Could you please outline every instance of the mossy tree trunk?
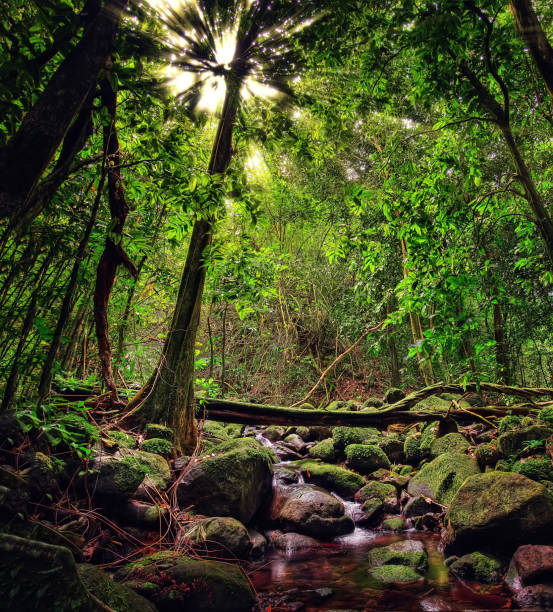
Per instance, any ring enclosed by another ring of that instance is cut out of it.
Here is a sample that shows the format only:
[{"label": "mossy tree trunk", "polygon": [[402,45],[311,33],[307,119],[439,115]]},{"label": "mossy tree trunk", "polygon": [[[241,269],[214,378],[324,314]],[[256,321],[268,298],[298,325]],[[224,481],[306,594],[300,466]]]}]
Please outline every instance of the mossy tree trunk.
[{"label": "mossy tree trunk", "polygon": [[[129,404],[127,413],[122,420],[140,425],[150,422],[169,424],[175,431],[174,445],[177,453],[191,452],[197,445],[197,433],[194,416],[194,362],[197,331],[200,319],[200,313],[205,277],[204,254],[212,242],[214,221],[211,213],[205,218],[198,218],[194,225],[173,318],[158,366],[146,385]],[[232,135],[240,101],[241,78],[232,72],[227,75],[227,90],[208,169],[209,175],[223,175],[227,169],[232,155]]]}]

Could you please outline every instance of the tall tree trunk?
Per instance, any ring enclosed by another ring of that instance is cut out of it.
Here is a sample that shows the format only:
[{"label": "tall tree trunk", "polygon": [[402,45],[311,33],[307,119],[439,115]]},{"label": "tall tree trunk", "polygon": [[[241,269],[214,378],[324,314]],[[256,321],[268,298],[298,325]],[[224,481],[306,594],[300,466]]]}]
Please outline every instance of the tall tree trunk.
[{"label": "tall tree trunk", "polygon": [[99,75],[112,51],[115,37],[127,0],[107,0],[106,4],[85,31],[81,40],[59,67],[31,110],[26,115],[18,131],[0,151],[0,218],[11,217],[24,214],[31,194],[64,138],[71,124],[96,83]]},{"label": "tall tree trunk", "polygon": [[88,223],[80,242],[75,255],[75,259],[62,303],[57,323],[42,370],[38,393],[39,393],[39,403],[43,402],[50,392],[52,369],[60,344],[63,331],[73,309],[74,304],[73,300],[73,296],[77,281],[79,272],[96,219],[99,208],[105,180],[105,173],[104,164],[102,164],[101,175],[96,195]]},{"label": "tall tree trunk", "polygon": [[553,100],[553,48],[549,42],[542,28],[538,18],[532,6],[531,0],[510,0],[510,4],[511,10],[514,16],[517,29],[524,40],[544,80],[547,90]]},{"label": "tall tree trunk", "polygon": [[111,115],[111,124],[104,127],[104,147],[107,154],[107,166],[109,205],[111,216],[110,230],[106,239],[105,247],[98,263],[94,296],[94,312],[96,333],[103,380],[113,402],[118,402],[117,391],[112,369],[112,351],[109,337],[108,306],[118,267],[122,265],[128,270],[132,277],[136,278],[137,270],[128,257],[123,248],[123,230],[130,209],[126,202],[121,171],[121,157],[116,125],[116,95],[107,78],[101,81],[102,100]]},{"label": "tall tree trunk", "polygon": [[[193,451],[197,443],[197,433],[194,417],[194,398],[193,391],[196,336],[199,322],[205,275],[204,255],[213,238],[213,219],[197,219],[194,225],[172,322],[158,365],[150,380],[130,403],[124,419],[139,424],[150,422],[161,422],[172,426],[174,430],[174,444],[176,452],[184,454]],[[240,100],[241,79],[231,73],[227,78],[227,90],[208,169],[210,175],[223,175],[228,167],[232,154],[232,135]]]}]

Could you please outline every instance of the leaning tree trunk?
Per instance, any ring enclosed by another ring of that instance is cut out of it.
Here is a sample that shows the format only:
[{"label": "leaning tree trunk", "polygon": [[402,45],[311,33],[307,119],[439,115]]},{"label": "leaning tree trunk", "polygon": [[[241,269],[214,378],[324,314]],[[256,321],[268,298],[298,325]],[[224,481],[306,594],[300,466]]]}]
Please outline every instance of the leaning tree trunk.
[{"label": "leaning tree trunk", "polygon": [[112,369],[112,350],[109,338],[108,306],[118,267],[122,264],[135,279],[138,272],[123,249],[123,230],[129,211],[129,207],[126,201],[121,173],[121,162],[120,149],[116,126],[116,94],[106,78],[101,83],[102,100],[111,115],[111,123],[104,127],[104,149],[107,153],[107,166],[109,205],[111,216],[110,230],[106,239],[105,247],[98,263],[94,296],[94,312],[96,333],[101,366],[101,373],[106,388],[109,392],[113,402],[118,402],[117,390]]},{"label": "leaning tree trunk", "polygon": [[[174,444],[177,454],[191,452],[197,445],[197,433],[194,416],[194,398],[193,391],[196,336],[199,322],[205,275],[204,255],[207,247],[211,244],[213,235],[213,219],[209,217],[195,220],[172,323],[157,368],[148,383],[129,404],[124,420],[139,424],[157,422],[169,424],[174,428]],[[227,169],[232,155],[232,135],[239,104],[241,80],[231,73],[227,78],[227,91],[208,169],[210,175],[223,175]]]},{"label": "leaning tree trunk", "polygon": [[553,100],[553,48],[549,42],[533,9],[531,0],[510,0],[510,4],[511,10],[514,16],[517,29],[524,40],[544,80],[547,90]]},{"label": "leaning tree trunk", "polygon": [[0,151],[0,219],[24,214],[28,205],[28,200],[90,92],[97,82],[98,76],[112,52],[116,32],[120,23],[122,12],[129,0],[108,0],[103,8],[85,31],[81,40],[61,64],[31,110],[26,115],[18,131]]}]

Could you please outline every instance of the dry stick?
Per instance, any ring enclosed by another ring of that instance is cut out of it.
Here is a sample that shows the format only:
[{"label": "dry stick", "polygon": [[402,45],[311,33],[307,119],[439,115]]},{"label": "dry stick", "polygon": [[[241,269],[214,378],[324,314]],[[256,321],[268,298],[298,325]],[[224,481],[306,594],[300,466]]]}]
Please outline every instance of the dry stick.
[{"label": "dry stick", "polygon": [[376,326],[368,329],[343,353],[336,358],[322,373],[319,379],[306,396],[301,400],[291,405],[291,407],[299,406],[301,404],[307,402],[325,379],[329,372],[341,361],[349,354],[370,334],[380,329],[384,324],[384,320]]}]

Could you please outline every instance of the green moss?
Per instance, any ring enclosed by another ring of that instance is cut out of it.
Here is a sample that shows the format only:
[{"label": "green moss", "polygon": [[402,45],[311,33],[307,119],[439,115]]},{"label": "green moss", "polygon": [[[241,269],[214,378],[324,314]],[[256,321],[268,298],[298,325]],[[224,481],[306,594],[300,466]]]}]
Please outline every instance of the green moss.
[{"label": "green moss", "polygon": [[405,461],[409,463],[416,464],[422,459],[423,454],[421,451],[420,446],[421,442],[420,435],[416,434],[407,437],[404,442],[404,446],[403,448],[405,457]]},{"label": "green moss", "polygon": [[386,511],[389,512],[397,511],[398,507],[398,497],[396,487],[392,484],[375,481],[371,481],[359,490],[355,496],[355,499],[360,502],[364,502],[370,499],[376,498],[383,502],[386,507]]},{"label": "green moss", "polygon": [[543,407],[538,413],[537,422],[540,425],[545,425],[549,427],[553,427],[553,406]]},{"label": "green moss", "polygon": [[107,432],[107,437],[117,443],[121,448],[121,446],[132,449],[136,447],[136,441],[133,436],[124,432],[117,430],[111,430]]},{"label": "green moss", "polygon": [[290,464],[300,467],[302,474],[307,482],[311,482],[338,494],[339,496],[352,497],[365,483],[365,479],[360,475],[338,466],[322,463],[315,460],[300,460]]},{"label": "green moss", "polygon": [[398,388],[392,387],[385,392],[383,397],[384,403],[392,404],[404,398],[406,394],[402,390]]},{"label": "green moss", "polygon": [[406,566],[419,571],[424,572],[428,567],[428,558],[421,543],[417,541],[404,540],[387,546],[374,548],[368,552],[367,559],[372,566],[395,565]]},{"label": "green moss", "polygon": [[340,426],[332,428],[332,437],[334,441],[335,449],[340,452],[344,450],[349,444],[362,444],[368,441],[375,443],[381,439],[381,434],[376,428],[367,428],[345,427]]},{"label": "green moss", "polygon": [[303,403],[299,405],[301,406],[297,407],[302,410],[315,410],[315,406],[313,404],[306,402]]},{"label": "green moss", "polygon": [[447,452],[457,452],[461,453],[465,451],[469,448],[470,444],[465,438],[465,437],[458,433],[450,433],[433,440],[430,446],[430,452],[431,456],[436,457]]},{"label": "green moss", "polygon": [[368,397],[362,405],[362,408],[379,408],[383,406],[384,402],[380,399],[376,397]]},{"label": "green moss", "polygon": [[171,480],[171,472],[168,462],[161,455],[140,450],[135,451],[121,449],[122,454],[124,452],[125,460],[134,465],[139,466],[146,474],[144,484],[151,487],[154,487],[160,490],[165,490],[168,486]]},{"label": "green moss", "polygon": [[553,434],[553,429],[543,426],[532,425],[534,426],[508,431],[499,436],[497,441],[498,449],[504,456],[508,456],[517,454],[524,450],[531,448],[535,451],[536,448],[543,448],[546,439]]},{"label": "green moss", "polygon": [[347,464],[354,469],[365,474],[369,474],[380,468],[388,469],[391,465],[389,459],[381,448],[375,445],[365,444],[349,444],[345,450]]},{"label": "green moss", "polygon": [[508,415],[499,420],[498,426],[498,434],[500,435],[512,430],[519,429],[522,425],[521,418],[515,415]]},{"label": "green moss", "polygon": [[160,438],[168,440],[173,440],[173,430],[170,428],[159,424],[151,423],[146,425],[144,431],[147,438]]},{"label": "green moss", "polygon": [[407,525],[404,519],[400,517],[394,517],[386,519],[382,523],[382,529],[385,530],[397,532],[403,531],[407,529]]},{"label": "green moss", "polygon": [[422,580],[421,576],[411,568],[401,565],[383,565],[383,566],[372,568],[369,573],[374,578],[378,581],[385,584],[410,584],[418,582]]},{"label": "green moss", "polygon": [[467,478],[480,472],[476,460],[469,456],[457,453],[445,453],[422,467],[420,471],[409,481],[408,490],[412,496],[423,495],[427,496],[441,504],[448,505],[451,500],[460,487]]},{"label": "green moss", "polygon": [[417,403],[412,409],[417,411],[440,412],[445,413],[449,409],[451,402],[443,399],[436,395],[424,399]]},{"label": "green moss", "polygon": [[325,410],[332,411],[338,411],[344,409],[346,406],[347,402],[343,401],[335,400],[326,406]]},{"label": "green moss", "polygon": [[482,469],[487,466],[493,467],[497,464],[499,457],[499,453],[495,445],[490,443],[480,445],[476,448],[475,455],[479,465]]},{"label": "green moss", "polygon": [[529,458],[523,461],[518,461],[513,464],[512,471],[523,475],[533,480],[538,481],[546,480],[551,482],[553,479],[553,468],[550,457],[541,457]]},{"label": "green moss", "polygon": [[451,564],[450,569],[453,574],[464,580],[475,581],[488,584],[493,584],[501,581],[502,569],[502,563],[494,558],[477,551],[475,551],[459,558]]},{"label": "green moss", "polygon": [[271,425],[266,428],[263,433],[263,436],[269,440],[274,442],[283,439],[286,434],[286,430],[284,427],[276,425]]},{"label": "green moss", "polygon": [[431,445],[433,441],[437,438],[439,423],[438,421],[434,421],[425,426],[422,432],[420,437],[419,450],[421,457],[427,456],[429,454]]},{"label": "green moss", "polygon": [[167,440],[159,438],[149,438],[143,442],[140,448],[144,451],[157,454],[164,456],[170,456],[172,452],[173,446],[171,442]]},{"label": "green moss", "polygon": [[319,442],[309,449],[309,453],[310,457],[314,458],[319,459],[326,462],[330,462],[334,461],[335,457],[334,443],[332,438],[328,438]]}]

